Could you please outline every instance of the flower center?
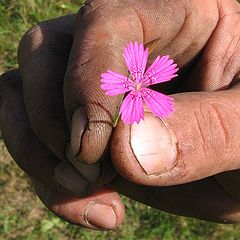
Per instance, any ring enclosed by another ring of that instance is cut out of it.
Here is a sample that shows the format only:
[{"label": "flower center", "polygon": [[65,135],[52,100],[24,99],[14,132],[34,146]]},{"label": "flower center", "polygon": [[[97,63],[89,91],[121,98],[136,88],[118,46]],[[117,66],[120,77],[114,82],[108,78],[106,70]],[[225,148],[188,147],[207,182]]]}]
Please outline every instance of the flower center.
[{"label": "flower center", "polygon": [[141,89],[142,87],[142,83],[138,82],[136,82],[134,88],[135,86],[135,90],[137,90],[137,91]]}]

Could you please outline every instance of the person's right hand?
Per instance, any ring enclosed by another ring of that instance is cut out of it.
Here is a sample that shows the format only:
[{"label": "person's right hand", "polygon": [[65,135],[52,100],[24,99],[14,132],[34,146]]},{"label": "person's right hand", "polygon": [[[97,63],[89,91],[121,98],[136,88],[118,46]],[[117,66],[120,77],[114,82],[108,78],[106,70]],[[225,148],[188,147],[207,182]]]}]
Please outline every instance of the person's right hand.
[{"label": "person's right hand", "polygon": [[[122,52],[124,47],[131,41],[143,42],[145,46],[150,48],[149,65],[157,55],[170,55],[180,68],[179,77],[173,81],[160,85],[158,89],[173,95],[176,107],[175,113],[163,124],[150,114],[146,113],[145,120],[141,124],[132,126],[125,125],[120,121],[113,134],[112,151],[111,155],[117,172],[126,179],[137,184],[155,186],[168,186],[191,183],[187,185],[167,188],[169,195],[162,189],[156,189],[155,199],[149,200],[152,190],[147,190],[148,194],[133,193],[137,186],[118,188],[117,190],[157,208],[196,217],[226,221],[239,221],[239,203],[240,195],[236,183],[240,182],[238,172],[222,173],[231,170],[236,170],[240,168],[240,155],[238,144],[240,126],[238,120],[240,110],[238,106],[239,99],[238,86],[240,67],[239,51],[240,30],[240,7],[238,2],[234,0],[208,1],[169,1],[165,0],[153,1],[144,0],[138,1],[108,1],[94,0],[89,2],[77,19],[74,39],[64,83],[64,93],[66,113],[69,117],[76,107],[83,104],[87,114],[91,128],[84,132],[79,142],[74,141],[77,132],[73,131],[72,140],[72,150],[79,153],[79,160],[86,163],[95,163],[106,149],[109,138],[112,133],[111,123],[119,102],[119,97],[112,97],[106,96],[99,86],[100,74],[109,69],[126,75],[127,71]],[[94,146],[95,152],[89,152],[89,147]],[[175,201],[167,201],[171,197]],[[218,176],[206,179],[217,174]],[[196,183],[199,179],[205,179]]]},{"label": "person's right hand", "polygon": [[[74,16],[53,20],[39,25],[26,34],[21,43],[19,51],[19,60],[23,81],[23,97],[21,93],[21,84],[2,84],[1,93],[1,127],[6,144],[9,150],[21,167],[32,177],[45,184],[42,191],[38,191],[40,197],[52,211],[70,221],[90,227],[83,217],[85,209],[89,202],[101,203],[98,208],[103,214],[105,204],[115,209],[116,219],[113,225],[106,223],[105,228],[113,228],[120,224],[124,211],[117,193],[104,189],[89,198],[77,199],[61,192],[59,188],[53,192],[56,182],[71,191],[79,194],[90,193],[95,186],[110,182],[114,169],[108,170],[109,162],[99,161],[99,159],[109,159],[109,138],[112,133],[112,121],[119,99],[107,97],[100,88],[100,74],[108,69],[115,70],[124,74],[127,70],[122,57],[122,48],[131,41],[142,42],[154,50],[149,58],[151,62],[158,54],[169,54],[178,64],[181,69],[180,77],[171,84],[163,87],[169,93],[193,90],[210,91],[231,85],[237,77],[239,67],[237,55],[239,51],[237,41],[238,31],[234,23],[238,24],[239,16],[239,4],[234,1],[134,1],[128,2],[91,0],[76,19],[76,27],[74,36],[72,31],[75,20]],[[238,89],[234,87],[231,91],[217,92],[213,94],[199,93],[183,93],[175,96],[177,109],[170,120],[175,129],[177,137],[182,132],[178,146],[198,146],[199,140],[214,140],[213,148],[193,150],[191,157],[182,165],[187,171],[179,175],[152,176],[141,170],[135,158],[126,151],[119,152],[119,143],[129,151],[129,127],[120,124],[114,134],[113,159],[118,171],[126,178],[137,183],[159,186],[191,182],[224,171],[238,168],[238,161],[226,161],[225,154],[216,165],[213,158],[209,162],[208,154],[219,152],[219,145],[215,140],[219,135],[221,124],[217,125],[219,131],[206,132],[209,121],[202,121],[197,127],[202,126],[203,131],[196,131],[193,125],[194,114],[203,98],[207,101],[217,99],[223,94],[223,102],[229,100],[233,105],[235,97],[232,93]],[[218,184],[214,178],[174,187],[145,187],[127,182],[119,176],[112,186],[131,197],[154,207],[178,214],[216,221],[239,221],[239,202],[227,194]],[[69,159],[82,174],[77,175],[73,169],[58,159],[65,160],[64,148]],[[161,162],[164,167],[168,169],[167,164],[173,166],[175,161],[170,161],[168,157],[166,163]],[[67,121],[71,131],[71,150],[68,143],[69,139]],[[206,157],[197,162],[200,153],[206,153]],[[200,112],[204,114],[204,107],[208,110],[208,105],[203,105]],[[64,90],[65,108],[63,106],[62,88]],[[45,201],[46,195],[51,195],[51,201]],[[68,60],[68,65],[63,87],[63,80]],[[233,131],[239,126],[233,121]],[[208,111],[209,116],[218,116],[214,113]],[[236,146],[231,142],[231,147],[234,151]],[[203,119],[201,114],[194,120]],[[156,119],[149,122],[154,126]],[[18,129],[18,135],[19,139],[14,138]],[[133,134],[139,137],[139,130]],[[72,213],[79,211],[79,216]],[[97,217],[95,212],[90,217]],[[28,152],[29,145],[33,151]],[[36,160],[32,161],[34,152]],[[149,163],[153,162],[148,155]],[[71,52],[69,62],[68,57],[71,48]],[[13,93],[15,97],[8,99]],[[172,150],[168,153],[174,153],[174,146]],[[119,153],[121,159],[114,153]],[[19,74],[16,78],[20,81]],[[26,104],[27,114],[24,108]],[[77,153],[77,157],[71,157]],[[148,118],[146,113],[146,124]],[[235,138],[230,140],[235,142]],[[38,142],[37,137],[42,143]]]}]

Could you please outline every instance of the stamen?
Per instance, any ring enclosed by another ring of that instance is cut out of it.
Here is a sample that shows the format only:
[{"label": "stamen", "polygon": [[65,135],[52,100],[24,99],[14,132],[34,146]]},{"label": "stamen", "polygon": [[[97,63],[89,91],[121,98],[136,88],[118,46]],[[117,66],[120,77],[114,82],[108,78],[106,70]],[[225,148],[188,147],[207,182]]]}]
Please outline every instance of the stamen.
[{"label": "stamen", "polygon": [[133,81],[140,82],[142,79],[143,73],[143,69],[141,68],[137,68],[137,66],[135,65],[133,65],[132,71],[131,71],[133,79]]}]

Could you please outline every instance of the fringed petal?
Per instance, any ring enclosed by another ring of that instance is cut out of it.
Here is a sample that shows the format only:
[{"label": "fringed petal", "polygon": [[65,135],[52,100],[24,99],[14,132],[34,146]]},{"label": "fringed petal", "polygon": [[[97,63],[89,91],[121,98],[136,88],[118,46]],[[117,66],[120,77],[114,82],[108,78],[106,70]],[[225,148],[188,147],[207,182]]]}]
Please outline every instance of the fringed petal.
[{"label": "fringed petal", "polygon": [[141,91],[143,99],[148,107],[152,112],[155,116],[157,116],[161,118],[165,117],[169,117],[172,112],[174,111],[174,107],[173,98],[168,96],[152,90],[147,88],[142,88]]},{"label": "fringed petal", "polygon": [[148,49],[144,50],[144,47],[142,43],[140,44],[139,45],[136,41],[135,43],[132,43],[128,44],[126,48],[124,48],[124,57],[129,70],[132,76],[133,80],[138,82],[141,81],[144,74],[148,58]]},{"label": "fringed petal", "polygon": [[126,92],[131,91],[134,87],[134,85],[131,79],[127,78],[127,77],[115,72],[111,71],[107,71],[106,73],[101,74],[101,88],[105,91],[106,95],[108,95],[112,96],[122,94]]},{"label": "fringed petal", "polygon": [[144,119],[143,103],[142,99],[141,92],[137,91],[133,91],[129,93],[123,101],[121,106],[120,111],[122,121],[126,124],[131,124],[131,126],[134,122],[139,123],[141,119]]},{"label": "fringed petal", "polygon": [[145,86],[147,86],[159,83],[168,81],[177,76],[176,72],[178,71],[177,64],[174,64],[173,60],[169,59],[169,56],[165,56],[161,57],[158,56],[156,59],[148,69],[144,75],[143,80],[144,87]]}]

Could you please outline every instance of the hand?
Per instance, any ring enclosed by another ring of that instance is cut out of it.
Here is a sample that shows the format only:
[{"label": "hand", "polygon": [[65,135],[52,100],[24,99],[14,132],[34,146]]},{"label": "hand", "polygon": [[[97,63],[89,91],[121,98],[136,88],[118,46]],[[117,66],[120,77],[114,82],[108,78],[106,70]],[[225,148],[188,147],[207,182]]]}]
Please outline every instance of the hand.
[{"label": "hand", "polygon": [[[82,226],[88,228],[101,230],[108,229],[112,229],[120,225],[124,215],[124,207],[117,193],[105,187],[88,197],[80,197],[72,192],[77,190],[79,195],[83,194],[80,188],[84,189],[84,186],[88,186],[87,180],[70,165],[66,163],[63,164],[37,137],[34,133],[30,125],[29,118],[26,111],[23,97],[21,76],[19,70],[14,70],[4,74],[0,78],[0,125],[4,141],[10,153],[19,166],[30,176],[38,196],[49,209],[51,211],[58,216],[68,221]],[[63,182],[72,183],[73,186],[68,190],[60,185],[57,180],[55,174],[60,164],[63,177]]]},{"label": "hand", "polygon": [[[68,148],[69,136],[69,130],[66,122],[62,94],[62,84],[69,53],[72,44],[73,28],[76,16],[73,15],[43,23],[30,30],[23,39],[20,47],[25,55],[18,54],[25,59],[20,63],[24,78],[23,81],[19,70],[11,71],[0,77],[0,112],[0,126],[5,143],[12,156],[17,163],[31,178],[39,197],[50,210],[58,216],[70,222],[92,229],[112,229],[120,225],[124,215],[124,207],[118,194],[106,187],[100,187],[105,182],[109,181],[116,172],[111,170],[111,163],[103,166],[103,162],[109,159],[103,160],[99,166],[90,166],[76,162],[68,163],[65,156],[64,148]],[[27,93],[31,94],[31,85],[27,90],[27,81],[34,79],[36,84],[42,84],[37,90],[36,96],[32,88],[32,95],[27,99]],[[41,128],[37,118],[44,120],[46,124]],[[29,103],[33,108],[31,113],[25,110]],[[45,41],[41,42],[41,32],[44,36]],[[87,198],[87,194],[97,192]],[[98,175],[101,166],[103,173]],[[46,141],[41,136],[46,136]]]},{"label": "hand", "polygon": [[[93,9],[85,8],[87,10],[79,17],[81,21],[79,24],[84,25],[88,25],[85,28],[77,28],[78,30],[75,35],[72,53],[70,58],[68,72],[65,79],[65,101],[66,111],[69,114],[69,106],[74,108],[74,106],[82,105],[80,99],[78,103],[78,97],[85,98],[81,100],[83,101],[85,110],[88,113],[87,116],[90,116],[90,122],[94,124],[84,132],[84,136],[81,138],[83,140],[81,145],[80,160],[84,161],[95,162],[106,148],[106,144],[99,144],[99,142],[96,144],[95,138],[91,138],[92,136],[91,134],[100,134],[101,138],[96,138],[101,140],[101,143],[108,142],[109,131],[105,130],[111,127],[108,124],[101,123],[101,122],[107,122],[105,118],[111,119],[102,108],[102,110],[93,104],[91,105],[91,96],[97,93],[99,93],[98,96],[101,95],[99,100],[101,104],[108,102],[114,105],[114,102],[109,102],[109,99],[106,96],[99,92],[99,86],[95,86],[96,79],[99,78],[99,73],[103,72],[106,70],[105,68],[110,68],[114,70],[114,67],[120,72],[123,69],[123,73],[126,71],[122,60],[119,62],[116,59],[121,56],[122,47],[126,43],[133,40],[142,40],[137,37],[141,37],[136,34],[139,34],[138,30],[142,29],[134,28],[134,31],[131,32],[126,27],[124,29],[120,23],[120,21],[112,21],[113,27],[111,29],[118,30],[118,31],[111,31],[109,36],[116,37],[114,34],[117,32],[120,37],[115,38],[115,44],[98,44],[99,42],[94,41],[95,38],[98,35],[103,37],[106,36],[104,30],[108,27],[107,22],[110,22],[108,18],[103,26],[105,27],[98,29],[95,26],[100,23],[99,20],[105,21],[103,18],[96,18],[97,15],[104,16],[104,11],[109,11],[109,9],[105,10],[108,5],[105,6],[105,9],[97,6],[95,11],[91,14],[91,12]],[[71,42],[67,36],[71,36],[71,34],[66,34],[70,28],[69,25],[64,25],[59,23],[59,19],[54,22],[54,29],[58,29],[54,31],[51,31],[50,22],[44,24],[27,35],[20,48],[20,67],[24,78],[24,98],[27,106],[28,116],[30,119],[31,126],[34,132],[51,151],[64,160],[63,146],[61,151],[53,149],[57,149],[57,147],[51,145],[65,146],[65,144],[59,144],[62,138],[62,129],[67,129],[60,127],[56,130],[56,122],[59,124],[60,117],[55,117],[55,121],[51,121],[53,113],[58,113],[55,108],[54,112],[48,110],[51,109],[51,106],[61,106],[60,104],[56,104],[56,99],[61,99],[61,97],[56,98],[57,97],[62,87],[58,85],[62,82],[61,80],[64,73],[64,66],[66,66],[66,57],[68,55],[68,50],[64,49],[63,46],[71,46]],[[160,23],[163,16],[165,24],[161,25],[158,34],[165,32],[163,38],[158,39],[156,42],[157,37],[152,39],[151,42],[160,47],[156,49],[151,58],[160,53],[164,53],[164,51],[172,56],[183,69],[183,73],[173,86],[167,86],[167,91],[172,93],[180,90],[179,86],[177,89],[177,82],[184,78],[184,72],[187,72],[192,68],[191,64],[195,66],[201,67],[201,64],[194,65],[193,59],[195,58],[197,59],[198,54],[212,35],[211,35],[214,29],[216,31],[219,23],[219,7],[216,3],[207,3],[204,5],[208,9],[209,14],[207,18],[203,17],[201,13],[205,8],[201,8],[193,1],[186,8],[176,6],[176,8],[168,9],[168,7],[163,0],[160,5],[163,4],[161,7],[162,12],[158,11]],[[204,186],[205,193],[209,193],[205,196],[206,198],[192,202],[192,208],[187,204],[187,201],[179,202],[174,208],[169,202],[166,192],[171,192],[168,197],[174,198],[174,193],[179,197],[178,191],[174,191],[174,189],[189,189],[189,196],[191,196],[191,184],[179,187],[168,187],[168,188],[149,188],[132,185],[136,187],[137,192],[132,191],[134,188],[129,185],[125,192],[130,191],[130,196],[134,197],[140,201],[143,201],[160,209],[163,209],[185,215],[200,217],[200,218],[214,219],[214,220],[223,221],[223,215],[227,220],[237,221],[236,215],[238,202],[225,194],[213,179],[205,180],[196,184],[200,184],[200,186]],[[183,16],[182,26],[187,26],[188,24],[191,26],[181,28],[181,31],[176,35],[177,30],[180,29],[180,27],[177,26],[180,22],[176,21],[175,25],[167,31],[163,30],[169,28],[167,19],[171,21],[173,11],[176,11],[178,13],[177,15],[182,16],[194,6],[195,11],[197,9],[198,19],[202,21],[196,21],[195,23],[191,17],[186,19]],[[205,79],[209,79],[209,84],[211,85],[211,76],[207,77],[209,74],[204,75],[204,70],[201,78],[199,78],[199,81],[193,81],[198,84],[192,84],[189,79],[189,89],[201,90],[201,86],[202,83],[207,85]],[[154,199],[155,205],[149,199],[146,199],[146,196],[150,196],[143,193],[149,193],[150,190],[158,193],[158,196],[161,196],[161,193],[165,196],[166,202],[160,202],[158,197]],[[219,194],[218,197],[222,196],[225,201],[219,201],[219,206],[215,208],[216,212],[213,212],[213,209],[207,208],[205,202],[215,204],[216,201],[218,201],[212,194],[217,191]],[[150,178],[138,171],[137,176],[139,179],[133,179],[136,183],[138,180],[139,182],[145,181],[147,185]],[[37,175],[36,170],[40,168],[36,168],[35,172],[28,166],[30,164],[29,161],[22,161],[22,166],[24,165],[27,172],[31,173],[32,176]],[[78,148],[76,139],[80,138],[78,133],[77,137],[74,130],[72,135],[72,147],[74,151]],[[238,7],[237,3],[233,1],[224,2],[228,7],[220,8],[226,11],[231,10],[231,7]],[[153,28],[155,29],[156,23],[150,21],[150,16],[147,17],[147,20],[152,24],[149,25],[149,33],[146,31],[145,35],[153,32],[156,33]],[[93,144],[98,149],[96,151],[87,151],[89,149],[85,143],[86,138],[90,144]],[[50,62],[52,67],[51,74],[45,72],[48,69],[45,66],[39,66],[39,60],[43,65],[44,63],[48,66]],[[81,94],[81,84],[85,83],[84,79],[88,79],[88,84],[86,85],[84,94]],[[229,206],[226,208],[224,214],[219,214],[216,209],[221,209],[222,204]],[[99,118],[96,124],[93,117],[98,114],[103,117],[99,124]],[[91,69],[98,70],[91,77],[88,77]],[[6,136],[7,132],[10,132],[10,130],[2,124],[5,121],[1,120],[2,129],[6,129]],[[124,174],[124,171],[121,170],[128,168],[128,166],[121,165],[121,168],[117,169]],[[61,60],[65,59],[65,65],[60,63],[55,60],[60,57]],[[135,18],[135,22],[138,22],[139,20],[136,15],[128,14],[129,17],[133,16],[133,19]],[[116,106],[109,106],[110,111],[109,112],[113,114]],[[121,134],[124,133],[121,129],[121,125],[119,125],[116,135],[118,133]],[[44,97],[39,96],[38,92],[47,93],[51,92],[52,94],[45,94]],[[200,30],[196,31],[196,27],[204,26],[203,33]],[[34,110],[32,114],[30,105],[35,106],[35,118],[34,117]],[[103,64],[97,68],[95,65],[97,65],[101,59],[101,61],[104,61]],[[43,43],[46,43],[46,36],[51,36],[49,38],[51,40],[45,45]],[[120,12],[118,10],[110,11],[112,15]],[[206,31],[204,23],[209,22],[209,26]],[[49,31],[43,31],[43,26],[48,26],[47,28]],[[140,8],[144,1],[138,2],[134,4],[139,4]],[[187,28],[188,37],[186,42],[186,32],[183,31]],[[235,214],[232,214],[232,209],[229,209],[230,206],[234,208]],[[87,43],[90,44],[87,49],[88,51],[84,51]],[[61,33],[59,25],[63,25],[63,30]],[[54,124],[46,126],[46,122],[51,123],[54,122]],[[230,14],[232,23],[232,17],[236,17],[235,14]],[[150,37],[146,38],[144,42],[149,42]],[[197,32],[201,36],[201,38],[194,35]],[[89,54],[91,56],[91,62],[86,55]],[[96,112],[91,112],[91,109],[97,108]],[[90,14],[90,16],[84,19],[84,14],[87,15]],[[195,44],[192,44],[195,37],[197,40]],[[191,49],[191,51],[182,51],[183,49]],[[80,128],[74,124],[72,126],[76,126],[71,129]],[[14,141],[10,137],[4,137],[10,139],[9,142]],[[170,185],[174,183],[169,180],[169,183],[165,183]],[[39,103],[44,103],[44,105],[38,107]],[[121,158],[120,163],[126,164]],[[208,187],[214,186],[215,191]],[[157,8],[152,5],[152,11]],[[182,102],[176,100],[176,105]],[[160,184],[159,179],[154,184]],[[194,47],[192,50],[189,46],[193,45]],[[209,62],[209,59],[205,56],[206,61]],[[171,38],[171,44],[167,44]],[[116,56],[108,53],[116,53]],[[122,34],[122,30],[125,31],[125,34]],[[137,163],[130,160],[130,163]],[[119,190],[123,189],[118,185]],[[148,9],[150,5],[143,9]],[[227,27],[231,33],[232,30]],[[121,44],[118,41],[124,41]],[[88,65],[88,71],[85,71]],[[48,79],[52,79],[52,81],[47,81]],[[72,103],[70,98],[72,94]],[[71,119],[67,113],[68,119]],[[115,164],[118,159],[112,159],[115,160]],[[79,117],[80,114],[74,115]],[[115,26],[118,22],[119,26]],[[163,49],[165,40],[165,48]],[[189,94],[183,94],[184,95],[189,96]],[[1,111],[6,112],[7,109]],[[38,178],[41,179],[42,174]],[[140,31],[140,36],[143,33]],[[62,42],[58,45],[57,42]],[[27,51],[28,48],[32,51]],[[34,70],[34,71],[29,71],[29,69]],[[65,182],[65,185],[70,185]],[[65,43],[70,42],[69,45]],[[66,53],[61,55],[59,53]],[[113,56],[117,58],[112,59]],[[85,65],[83,63],[89,62]],[[221,20],[226,19],[223,17]],[[208,66],[209,69],[212,65]],[[56,93],[57,88],[59,91]],[[141,177],[144,176],[142,181]],[[129,11],[129,5],[127,10]],[[58,49],[56,46],[60,46]],[[99,60],[99,56],[102,58]],[[52,57],[56,57],[51,60]],[[92,87],[90,90],[88,87]],[[202,88],[204,90],[208,88]],[[80,129],[80,133],[83,131]],[[139,169],[138,165],[135,165]],[[231,212],[231,216],[228,215]],[[63,122],[64,123],[64,119],[60,124]],[[48,131],[45,130],[47,127]],[[107,16],[110,18],[109,14]],[[79,43],[84,43],[79,45]],[[78,46],[80,50],[77,49]],[[64,110],[59,112],[64,112]],[[60,114],[60,116],[65,116]],[[129,129],[126,130],[127,133]],[[69,220],[71,220],[72,215]],[[227,17],[229,14],[226,14]],[[128,19],[125,20],[128,22]],[[89,31],[86,31],[87,28]],[[214,47],[214,44],[211,45]],[[96,57],[94,58],[95,53]],[[78,65],[81,65],[79,68]],[[39,68],[36,68],[37,65]],[[34,79],[34,82],[31,80]],[[193,94],[192,97],[195,97]],[[48,105],[51,103],[51,106]],[[97,129],[95,132],[94,129]],[[46,136],[47,133],[49,136]],[[17,153],[16,156],[19,156]],[[121,179],[122,182],[125,182]],[[40,56],[41,61],[39,59]],[[56,64],[55,67],[53,65]],[[94,156],[92,154],[94,152]]]},{"label": "hand", "polygon": [[[168,93],[189,92],[174,95],[176,110],[167,122],[167,126],[149,114],[146,114],[145,123],[131,127],[120,122],[113,136],[112,151],[112,159],[118,172],[127,179],[138,184],[161,186],[166,186],[191,182],[231,170],[239,169],[238,133],[238,83],[240,66],[238,56],[239,50],[239,2],[232,0],[210,1],[142,1],[131,1],[131,4],[117,1],[90,1],[83,12],[78,17],[74,40],[64,84],[64,92],[66,112],[71,114],[76,106],[84,104],[90,122],[98,122],[96,128],[100,129],[101,141],[94,156],[86,151],[87,147],[86,140],[93,139],[95,131],[85,132],[80,143],[80,160],[90,163],[95,162],[105,149],[110,135],[109,124],[102,126],[99,122],[110,122],[114,115],[119,98],[106,97],[99,87],[99,75],[109,69],[126,75],[127,69],[122,56],[122,48],[132,41],[143,42],[147,46],[154,49],[150,57],[150,62],[159,54],[163,55],[168,54],[176,61],[181,69],[180,75],[175,81],[160,88]],[[205,180],[191,185],[200,184],[205,193],[205,203],[202,199],[197,199],[192,209],[182,207],[182,214],[203,218],[238,221],[238,201],[228,205],[229,201],[235,201],[231,196],[238,199],[240,194],[234,183],[239,182],[237,172],[220,174],[215,178]],[[172,204],[168,205],[166,200],[165,208],[156,200],[155,207],[167,209],[174,212],[180,209],[180,204],[173,210]],[[219,208],[214,214],[213,207],[217,208],[215,203],[220,196],[216,199],[217,191],[222,196]],[[135,198],[147,202],[145,198],[136,193]],[[225,205],[231,206],[223,213],[218,213]],[[129,188],[124,187],[123,192],[131,196]],[[210,203],[214,204],[210,209],[205,206]],[[76,151],[77,147],[74,143],[71,148]],[[227,196],[222,187],[232,195]],[[92,106],[97,97],[97,106]]]}]

